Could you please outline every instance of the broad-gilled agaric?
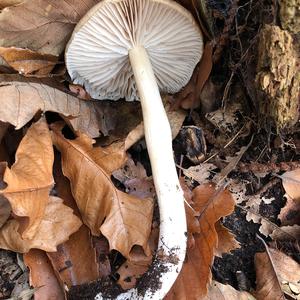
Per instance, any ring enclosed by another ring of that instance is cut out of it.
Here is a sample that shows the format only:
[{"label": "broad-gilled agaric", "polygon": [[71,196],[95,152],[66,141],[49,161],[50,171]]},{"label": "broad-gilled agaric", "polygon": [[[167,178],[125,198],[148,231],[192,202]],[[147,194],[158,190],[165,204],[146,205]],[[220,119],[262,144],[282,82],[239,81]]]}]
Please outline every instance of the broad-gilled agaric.
[{"label": "broad-gilled agaric", "polygon": [[[157,278],[157,288],[153,289],[153,282],[144,282],[145,289],[143,293],[137,288],[120,295],[116,299],[162,299],[171,288],[181,269],[186,253],[186,236],[187,232],[183,193],[180,187],[173,156],[171,131],[167,116],[159,93],[175,93],[187,84],[192,75],[194,68],[201,58],[203,50],[203,39],[200,29],[190,13],[176,2],[169,0],[103,0],[89,11],[77,25],[74,31],[66,50],[66,63],[69,74],[76,84],[82,84],[94,99],[104,99],[117,100],[124,97],[127,101],[140,100],[143,113],[145,135],[158,201],[160,216],[160,231],[158,248],[156,257],[148,275],[156,269],[161,270],[160,278]],[[95,299],[105,299],[100,293]]]}]

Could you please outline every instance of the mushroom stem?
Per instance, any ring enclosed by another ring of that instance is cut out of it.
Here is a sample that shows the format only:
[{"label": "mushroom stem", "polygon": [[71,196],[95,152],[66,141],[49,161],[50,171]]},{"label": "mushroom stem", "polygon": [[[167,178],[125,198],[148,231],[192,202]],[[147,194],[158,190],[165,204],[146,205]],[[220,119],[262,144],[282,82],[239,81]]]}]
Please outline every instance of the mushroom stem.
[{"label": "mushroom stem", "polygon": [[[183,193],[180,186],[173,157],[171,128],[164,108],[149,57],[145,48],[141,46],[137,46],[129,51],[129,56],[138,90],[141,102],[143,114],[145,135],[158,202],[160,215],[160,230],[158,247],[156,256],[152,265],[146,275],[142,277],[137,287],[119,295],[116,300],[131,300],[144,299],[158,300],[163,299],[171,288],[177,277],[182,267],[186,252],[186,233],[187,227],[186,222]],[[108,299],[101,293],[96,296],[95,300]]]},{"label": "mushroom stem", "polygon": [[159,280],[160,288],[154,292],[153,287],[149,287],[144,299],[163,299],[174,283],[180,271],[185,258],[186,248],[186,232],[187,230],[184,203],[184,197],[179,182],[173,157],[172,140],[171,128],[163,105],[156,80],[147,51],[143,46],[137,46],[129,51],[129,56],[141,102],[142,108],[147,148],[150,158],[153,177],[157,195],[160,215],[160,231],[158,249],[152,272],[156,270],[161,272]]}]

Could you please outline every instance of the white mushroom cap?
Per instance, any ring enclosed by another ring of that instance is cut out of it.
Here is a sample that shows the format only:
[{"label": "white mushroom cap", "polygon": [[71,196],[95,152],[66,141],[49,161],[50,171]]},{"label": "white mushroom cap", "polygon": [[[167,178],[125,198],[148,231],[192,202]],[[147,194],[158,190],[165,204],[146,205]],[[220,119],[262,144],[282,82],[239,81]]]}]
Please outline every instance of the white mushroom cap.
[{"label": "white mushroom cap", "polygon": [[187,84],[192,75],[194,68],[202,56],[203,44],[201,31],[189,12],[175,2],[168,0],[103,0],[89,11],[85,17],[77,24],[66,50],[66,64],[70,75],[74,82],[83,85],[91,96],[96,99],[104,99],[117,100],[124,97],[128,102],[138,99],[136,86],[128,55],[128,51],[136,46],[144,46],[149,56],[160,92],[175,93]]}]

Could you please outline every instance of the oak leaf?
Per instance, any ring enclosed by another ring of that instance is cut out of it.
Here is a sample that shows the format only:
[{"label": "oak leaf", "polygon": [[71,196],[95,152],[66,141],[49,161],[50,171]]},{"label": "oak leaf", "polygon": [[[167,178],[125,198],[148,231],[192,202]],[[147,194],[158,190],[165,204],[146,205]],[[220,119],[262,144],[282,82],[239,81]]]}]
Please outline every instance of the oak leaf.
[{"label": "oak leaf", "polygon": [[133,245],[141,245],[147,253],[149,251],[147,242],[151,228],[153,205],[152,199],[148,198],[142,200],[134,196],[129,195],[117,189],[111,180],[111,175],[113,171],[121,167],[126,162],[126,154],[124,150],[124,143],[116,143],[104,148],[93,146],[94,141],[84,134],[80,134],[75,140],[66,140],[60,131],[60,127],[56,125],[53,128],[52,136],[54,144],[61,153],[62,159],[62,167],[64,175],[70,180],[72,193],[82,216],[84,223],[90,228],[93,235],[99,235],[102,233],[109,241],[110,249],[115,249],[122,253],[125,257],[129,257],[129,253]]},{"label": "oak leaf", "polygon": [[44,215],[45,209],[48,202],[50,190],[54,183],[52,173],[52,169],[54,158],[53,148],[48,126],[43,118],[41,120],[31,126],[22,140],[17,150],[15,163],[10,168],[6,167],[4,173],[3,180],[7,185],[6,189],[0,190],[0,194],[8,199],[12,208],[12,212],[17,216],[20,223],[19,229],[22,233],[22,238],[33,239]]},{"label": "oak leaf", "polygon": [[233,212],[235,203],[232,196],[228,190],[216,189],[214,184],[204,184],[197,187],[193,190],[193,208],[199,215],[200,233],[193,234],[194,240],[193,246],[188,249],[186,260],[180,273],[176,281],[166,299],[169,300],[199,300],[206,296],[212,276],[211,272],[211,268],[214,256],[217,252],[218,244],[219,240],[216,228],[216,223],[223,217],[228,215]]},{"label": "oak leaf", "polygon": [[60,1],[59,4],[51,0],[26,0],[16,6],[7,7],[0,12],[0,46],[5,47],[12,47],[27,48],[34,51],[38,51],[43,54],[51,54],[56,56],[60,55],[63,51],[77,22],[85,15],[87,11],[99,1],[95,0],[86,0]]},{"label": "oak leaf", "polygon": [[55,273],[49,260],[45,252],[37,249],[33,249],[24,255],[24,261],[30,271],[30,284],[38,290],[34,294],[34,300],[48,300],[53,299],[58,300],[62,300],[66,299],[63,283],[59,280]]},{"label": "oak leaf", "polygon": [[63,200],[56,197],[50,197],[43,216],[38,227],[36,229],[35,235],[30,239],[23,239],[19,233],[19,222],[13,219],[6,222],[0,230],[0,248],[23,253],[27,253],[30,249],[35,248],[50,252],[55,252],[58,245],[68,240],[70,235],[78,230],[82,223],[73,213],[73,210],[63,204]]}]

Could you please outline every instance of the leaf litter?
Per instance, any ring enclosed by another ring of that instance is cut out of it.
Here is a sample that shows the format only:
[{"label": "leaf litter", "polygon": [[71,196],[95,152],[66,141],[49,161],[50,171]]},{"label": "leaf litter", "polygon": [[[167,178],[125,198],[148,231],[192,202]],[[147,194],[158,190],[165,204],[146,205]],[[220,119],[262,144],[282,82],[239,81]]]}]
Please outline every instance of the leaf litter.
[{"label": "leaf litter", "polygon": [[[59,6],[47,1],[1,1],[0,8],[0,85],[2,102],[0,108],[1,207],[0,248],[24,253],[24,259],[30,269],[31,285],[37,289],[29,291],[37,299],[66,299],[65,285],[70,289],[69,296],[75,299],[84,294],[91,300],[100,288],[120,290],[117,283],[124,289],[133,288],[150,266],[155,253],[159,223],[155,201],[155,192],[143,140],[144,133],[139,104],[133,103],[94,102],[81,86],[74,86],[65,75],[62,54],[68,39],[76,23],[97,1],[62,1]],[[257,253],[267,248],[254,236],[259,232],[273,241],[272,246],[293,243],[296,248],[300,236],[299,211],[299,142],[297,126],[282,129],[267,127],[256,108],[264,107],[267,117],[285,118],[267,109],[277,106],[258,103],[256,99],[266,99],[255,90],[256,64],[257,51],[260,23],[267,23],[259,12],[264,11],[269,18],[273,10],[266,4],[249,2],[241,6],[237,1],[225,1],[222,7],[215,1],[178,1],[193,12],[208,37],[217,36],[206,44],[205,54],[188,85],[177,95],[165,98],[168,115],[172,128],[174,142],[187,149],[187,142],[192,151],[196,151],[201,143],[206,147],[194,160],[189,151],[180,151],[175,147],[175,157],[185,195],[188,226],[188,251],[183,270],[167,299],[278,299],[284,295],[296,300],[299,294],[299,263],[277,249],[268,247],[266,253]],[[183,141],[179,133],[184,128],[193,128],[194,132],[202,132],[201,136],[195,135],[190,141]],[[275,45],[264,36],[274,59],[277,54]],[[291,39],[289,34],[283,31],[282,36],[289,36],[288,43],[296,47],[297,39]],[[242,284],[237,274],[241,274],[251,284]],[[262,86],[272,87],[278,83],[264,81]],[[260,52],[265,54],[264,43],[260,43]],[[295,74],[293,86],[300,84]],[[0,280],[6,274],[0,267]],[[267,101],[272,101],[272,93],[268,93]],[[178,105],[192,111],[178,110]],[[5,294],[5,289],[0,285],[0,293]],[[274,71],[269,65],[262,69]],[[289,108],[282,106],[283,115]],[[292,32],[296,29],[283,25]],[[293,64],[294,70],[296,75],[297,64]]]}]

